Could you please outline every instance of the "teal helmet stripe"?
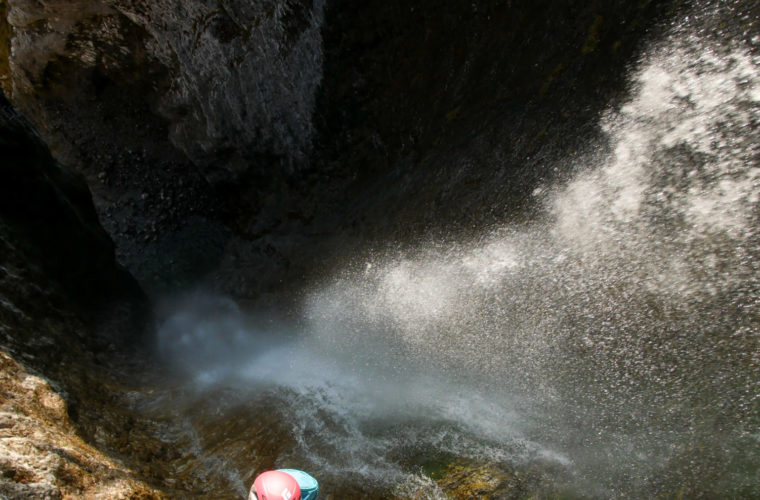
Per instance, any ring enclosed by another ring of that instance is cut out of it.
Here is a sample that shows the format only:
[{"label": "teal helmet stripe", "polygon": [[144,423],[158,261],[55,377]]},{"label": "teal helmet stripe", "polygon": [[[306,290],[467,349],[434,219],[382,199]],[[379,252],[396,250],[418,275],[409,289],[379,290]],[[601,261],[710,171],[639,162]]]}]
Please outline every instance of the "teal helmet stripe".
[{"label": "teal helmet stripe", "polygon": [[284,472],[292,476],[297,482],[301,491],[301,500],[316,500],[318,496],[319,490],[318,483],[316,479],[307,473],[303,471],[295,469],[278,469],[279,471]]}]

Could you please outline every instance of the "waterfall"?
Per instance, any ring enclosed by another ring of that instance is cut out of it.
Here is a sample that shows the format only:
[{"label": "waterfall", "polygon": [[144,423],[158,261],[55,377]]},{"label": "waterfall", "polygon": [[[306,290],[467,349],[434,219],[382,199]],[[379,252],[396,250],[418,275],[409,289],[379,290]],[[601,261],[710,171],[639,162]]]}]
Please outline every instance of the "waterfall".
[{"label": "waterfall", "polygon": [[[352,477],[411,488],[427,485],[435,498],[437,487],[417,469],[401,466],[399,457],[427,454],[516,463],[547,463],[562,470],[561,487],[586,496],[615,497],[687,494],[759,495],[760,387],[760,57],[743,42],[720,40],[698,28],[703,11],[675,26],[665,38],[651,45],[631,73],[628,100],[600,117],[606,140],[557,168],[576,173],[566,182],[535,189],[544,213],[528,224],[498,228],[468,241],[426,244],[401,251],[368,251],[309,291],[302,302],[302,319],[277,346],[260,340],[251,356],[240,356],[240,347],[254,344],[231,340],[223,351],[199,364],[195,381],[281,394],[287,406],[283,412],[297,444],[297,458],[320,477]],[[165,324],[160,337],[169,356],[180,359],[205,344],[187,333],[197,323],[186,309]],[[177,318],[189,314],[191,320],[176,328]],[[268,338],[264,327],[256,339]]]}]

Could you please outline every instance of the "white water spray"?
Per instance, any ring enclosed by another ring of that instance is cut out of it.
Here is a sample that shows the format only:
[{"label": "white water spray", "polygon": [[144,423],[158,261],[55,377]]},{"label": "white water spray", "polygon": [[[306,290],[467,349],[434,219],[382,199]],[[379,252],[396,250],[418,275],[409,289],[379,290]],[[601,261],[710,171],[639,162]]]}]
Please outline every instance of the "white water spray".
[{"label": "white water spray", "polygon": [[[459,245],[429,245],[401,255],[369,255],[313,291],[303,305],[303,324],[295,338],[271,346],[234,336],[222,371],[212,355],[196,374],[199,381],[282,387],[291,395],[289,421],[302,459],[323,475],[354,475],[379,483],[414,484],[429,482],[398,458],[420,452],[511,463],[544,460],[563,466],[573,479],[570,488],[596,496],[669,494],[688,481],[693,492],[760,492],[760,482],[751,472],[758,463],[756,436],[760,412],[760,263],[760,58],[742,46],[722,44],[687,32],[683,28],[647,53],[633,79],[631,100],[601,119],[611,148],[586,158],[569,184],[536,190],[547,208],[543,219],[522,227],[507,227]],[[174,318],[161,333],[167,350],[181,356],[208,342],[198,328]],[[215,326],[208,333],[217,342]]]}]

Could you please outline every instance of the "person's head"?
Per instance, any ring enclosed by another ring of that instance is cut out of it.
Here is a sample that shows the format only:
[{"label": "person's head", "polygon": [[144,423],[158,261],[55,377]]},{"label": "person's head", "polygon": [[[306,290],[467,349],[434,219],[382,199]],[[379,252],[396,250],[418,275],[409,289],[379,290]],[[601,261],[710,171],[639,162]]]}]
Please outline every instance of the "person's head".
[{"label": "person's head", "polygon": [[301,500],[301,495],[299,485],[294,477],[282,471],[268,471],[261,474],[256,478],[249,494],[249,500]]}]

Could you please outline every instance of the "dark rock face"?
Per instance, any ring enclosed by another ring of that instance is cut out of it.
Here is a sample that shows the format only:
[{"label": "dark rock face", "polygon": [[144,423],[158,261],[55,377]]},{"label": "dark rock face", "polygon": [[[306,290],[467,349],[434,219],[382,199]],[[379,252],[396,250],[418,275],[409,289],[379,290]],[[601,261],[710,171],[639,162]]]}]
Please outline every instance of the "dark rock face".
[{"label": "dark rock face", "polygon": [[147,328],[150,317],[147,301],[134,279],[115,262],[112,242],[99,224],[87,186],[81,178],[57,164],[29,124],[1,97],[2,110],[0,147],[3,160],[0,189],[0,218],[4,248],[4,262],[18,262],[42,273],[46,280],[55,284],[66,297],[66,302],[96,327],[102,313],[104,318],[109,315],[114,304],[129,308],[118,312],[124,322],[121,331],[106,332],[113,341],[135,342],[138,334]]},{"label": "dark rock face", "polygon": [[[172,143],[198,165],[213,163],[216,169],[248,168],[240,162],[252,154],[268,153],[297,160],[308,154],[314,93],[321,77],[321,41],[319,30],[322,19],[321,2],[270,1],[253,3],[240,1],[188,2],[65,1],[40,3],[22,0],[9,2],[8,20],[15,32],[11,62],[14,100],[32,111],[34,102],[49,96],[82,104],[91,96],[106,104],[111,99],[100,95],[114,86],[132,95],[134,102],[147,102],[154,113],[164,117]],[[34,118],[41,118],[44,110],[35,110]]]},{"label": "dark rock face", "polygon": [[[124,494],[160,497],[162,493],[72,434],[76,432],[138,468],[140,476],[180,496],[236,496],[258,468],[272,467],[289,445],[276,415],[258,419],[265,407],[242,405],[219,416],[214,401],[187,424],[202,431],[205,443],[161,413],[143,419],[129,409],[175,396],[170,391],[148,397],[113,381],[128,349],[140,343],[149,315],[147,302],[135,281],[114,260],[124,264],[151,293],[174,291],[201,284],[241,299],[255,299],[303,280],[314,268],[388,240],[406,242],[425,237],[451,237],[531,213],[534,188],[572,173],[574,158],[597,131],[598,115],[625,92],[622,77],[644,40],[690,1],[487,1],[483,2],[372,0],[366,2],[282,0],[250,1],[11,0],[0,3],[0,79],[11,100],[28,114],[53,151],[52,155],[22,118],[3,100],[0,128],[0,384],[13,394],[30,388],[36,398],[5,398],[0,406],[16,415],[10,436],[38,427],[50,429],[39,463],[25,468],[2,461],[0,495],[115,495],[112,490],[83,491],[104,476],[124,481]],[[500,464],[451,464],[437,483],[452,495],[506,497],[540,490],[543,471],[521,478]],[[725,17],[747,7],[744,17],[757,21],[757,3],[736,1]],[[47,481],[41,472],[52,460],[64,481]],[[94,203],[85,183],[53,160],[75,167],[92,189]],[[195,454],[198,447],[218,460],[211,464]],[[54,383],[33,377],[32,370],[44,372]],[[196,403],[176,411],[191,414]],[[565,170],[554,168],[564,158]]]},{"label": "dark rock face", "polygon": [[341,248],[355,248],[348,241],[376,241],[484,225],[509,217],[517,206],[529,205],[531,188],[548,175],[546,157],[571,153],[585,134],[594,133],[593,118],[620,89],[620,75],[651,25],[668,15],[678,2],[521,3],[496,1],[474,4],[413,2],[302,2],[281,0],[255,3],[231,1],[208,2],[32,2],[13,0],[6,15],[14,49],[8,64],[14,102],[38,125],[57,157],[83,171],[92,188],[99,217],[116,244],[118,257],[152,293],[201,283],[243,299],[253,299],[309,274],[315,262],[336,252],[329,235],[338,233]]},{"label": "dark rock face", "polygon": [[444,227],[444,231],[483,226],[508,219],[530,204],[530,194],[538,183],[556,177],[551,159],[572,157],[595,130],[598,115],[623,89],[623,76],[649,30],[676,10],[678,2],[489,2],[372,2],[359,4],[337,0],[328,6],[325,27],[325,81],[319,109],[322,154],[345,173],[357,179],[348,192],[360,190],[365,194],[348,201],[356,218],[352,223],[361,228],[371,221],[378,240],[389,234],[409,237]]},{"label": "dark rock face", "polygon": [[13,54],[9,63],[13,102],[35,122],[58,158],[82,172],[92,187],[100,220],[116,242],[118,257],[148,289],[181,288],[206,277],[238,296],[257,294],[257,281],[275,282],[275,276],[260,280],[251,275],[244,285],[226,263],[277,252],[269,242],[246,243],[237,238],[269,231],[280,219],[268,198],[287,174],[306,162],[311,146],[311,115],[322,68],[320,34],[322,3],[282,2],[247,2],[167,2],[9,2],[7,20],[13,31]]},{"label": "dark rock face", "polygon": [[[82,421],[100,421],[104,410],[92,401],[109,392],[103,388],[114,374],[147,359],[133,356],[144,342],[151,317],[148,302],[132,277],[115,263],[112,243],[98,223],[88,189],[81,178],[57,164],[26,120],[0,95],[0,307],[0,408],[2,412],[0,455],[0,495],[4,498],[120,497],[163,498],[161,492],[147,485],[123,464],[91,446],[77,434]],[[45,373],[47,380],[36,374]]]},{"label": "dark rock face", "polygon": [[[239,470],[251,475],[256,470],[273,467],[275,458],[288,441],[278,426],[279,416],[250,419],[266,410],[246,406],[236,418],[219,420],[218,407],[236,400],[227,394],[219,402],[195,401],[182,412],[198,415],[191,424],[213,438],[200,442],[194,430],[165,411],[139,412],[134,407],[149,406],[162,397],[183,403],[186,396],[155,387],[157,369],[144,342],[151,318],[148,301],[133,278],[115,262],[112,243],[98,222],[89,192],[82,178],[56,162],[29,122],[0,95],[0,314],[0,497],[11,499],[42,498],[241,498],[242,480],[253,482],[251,476],[234,480]],[[234,443],[224,442],[223,431],[240,438]],[[226,458],[212,464],[199,453]]]}]

